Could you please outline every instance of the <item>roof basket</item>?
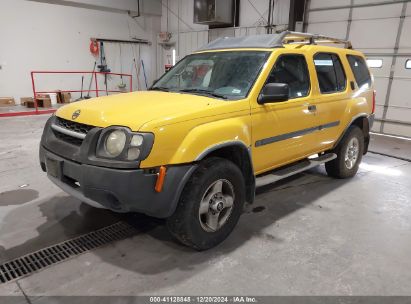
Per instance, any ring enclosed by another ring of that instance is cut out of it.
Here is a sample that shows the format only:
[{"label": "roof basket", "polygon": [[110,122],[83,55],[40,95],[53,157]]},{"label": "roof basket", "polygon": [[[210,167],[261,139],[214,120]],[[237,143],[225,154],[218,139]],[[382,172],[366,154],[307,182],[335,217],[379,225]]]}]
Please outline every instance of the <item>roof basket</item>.
[{"label": "roof basket", "polygon": [[288,31],[283,31],[285,32],[280,33],[281,37],[281,43],[284,44],[339,44],[343,44],[346,49],[352,49],[352,45],[350,41],[341,39],[324,36],[316,34],[305,33]]}]

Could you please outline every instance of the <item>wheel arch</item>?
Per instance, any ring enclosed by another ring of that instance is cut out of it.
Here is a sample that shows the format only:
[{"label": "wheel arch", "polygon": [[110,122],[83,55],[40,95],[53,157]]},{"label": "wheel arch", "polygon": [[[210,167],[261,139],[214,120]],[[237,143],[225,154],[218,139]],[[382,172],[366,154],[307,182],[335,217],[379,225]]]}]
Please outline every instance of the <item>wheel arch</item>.
[{"label": "wheel arch", "polygon": [[369,133],[370,129],[370,126],[368,118],[369,115],[365,113],[361,113],[352,118],[351,122],[348,124],[344,131],[339,138],[335,143],[333,148],[337,147],[340,142],[347,132],[350,127],[354,125],[355,126],[359,127],[362,131],[364,136],[364,153],[365,155],[368,151],[368,145],[369,147],[370,137]]},{"label": "wheel arch", "polygon": [[255,196],[255,179],[250,149],[241,141],[231,141],[218,144],[208,148],[204,151],[197,157],[196,161],[200,161],[207,158],[212,157],[218,157],[226,159],[232,162],[238,166],[243,174],[245,180],[246,188],[246,202],[253,203]]}]

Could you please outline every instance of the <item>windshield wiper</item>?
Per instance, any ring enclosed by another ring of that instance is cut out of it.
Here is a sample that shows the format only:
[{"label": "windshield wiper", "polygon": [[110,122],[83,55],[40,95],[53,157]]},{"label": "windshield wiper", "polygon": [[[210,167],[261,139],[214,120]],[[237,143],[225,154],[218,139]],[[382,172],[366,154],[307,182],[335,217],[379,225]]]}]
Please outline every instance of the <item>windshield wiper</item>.
[{"label": "windshield wiper", "polygon": [[155,90],[159,91],[168,92],[170,91],[170,89],[166,87],[153,87],[148,90]]},{"label": "windshield wiper", "polygon": [[180,92],[195,93],[196,93],[208,95],[215,97],[224,99],[228,99],[228,97],[224,95],[216,93],[215,93],[212,91],[201,89],[182,89],[178,91]]}]

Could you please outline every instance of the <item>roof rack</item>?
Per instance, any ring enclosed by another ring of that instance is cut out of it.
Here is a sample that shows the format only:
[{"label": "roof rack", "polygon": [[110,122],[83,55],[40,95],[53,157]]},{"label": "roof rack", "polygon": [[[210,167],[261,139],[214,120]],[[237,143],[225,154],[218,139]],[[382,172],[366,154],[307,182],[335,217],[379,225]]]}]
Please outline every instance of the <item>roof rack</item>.
[{"label": "roof rack", "polygon": [[240,48],[279,48],[284,46],[284,44],[301,44],[301,45],[326,43],[331,44],[333,43],[338,44],[343,44],[347,48],[351,50],[352,46],[350,41],[333,38],[315,34],[297,32],[285,31],[283,33],[255,35],[236,37],[222,37],[217,39],[202,47],[197,51]]},{"label": "roof rack", "polygon": [[284,44],[322,44],[320,43],[329,44],[333,43],[336,44],[343,44],[345,48],[352,49],[352,45],[350,41],[341,39],[324,36],[322,35],[306,33],[289,31],[285,31],[280,34],[281,43]]}]

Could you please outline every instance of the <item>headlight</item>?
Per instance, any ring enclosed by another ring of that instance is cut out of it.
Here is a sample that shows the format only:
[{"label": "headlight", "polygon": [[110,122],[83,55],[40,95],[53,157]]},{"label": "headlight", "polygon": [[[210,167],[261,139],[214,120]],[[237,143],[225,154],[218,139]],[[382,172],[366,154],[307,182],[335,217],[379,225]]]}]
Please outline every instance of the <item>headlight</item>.
[{"label": "headlight", "polygon": [[154,138],[154,134],[146,132],[142,133],[137,132],[133,132],[129,129],[125,127],[121,127],[113,126],[114,127],[109,127],[102,130],[97,143],[96,152],[95,157],[102,159],[111,159],[111,160],[127,162],[133,161],[144,160],[149,154],[153,146]]},{"label": "headlight", "polygon": [[127,159],[130,160],[138,159],[140,155],[141,151],[140,149],[144,139],[143,136],[139,135],[133,135],[130,142],[130,146],[128,150]]},{"label": "headlight", "polygon": [[122,152],[124,149],[126,142],[127,137],[125,133],[123,131],[119,130],[115,130],[108,135],[105,142],[105,147],[106,151],[110,156],[115,157],[119,156]]}]

